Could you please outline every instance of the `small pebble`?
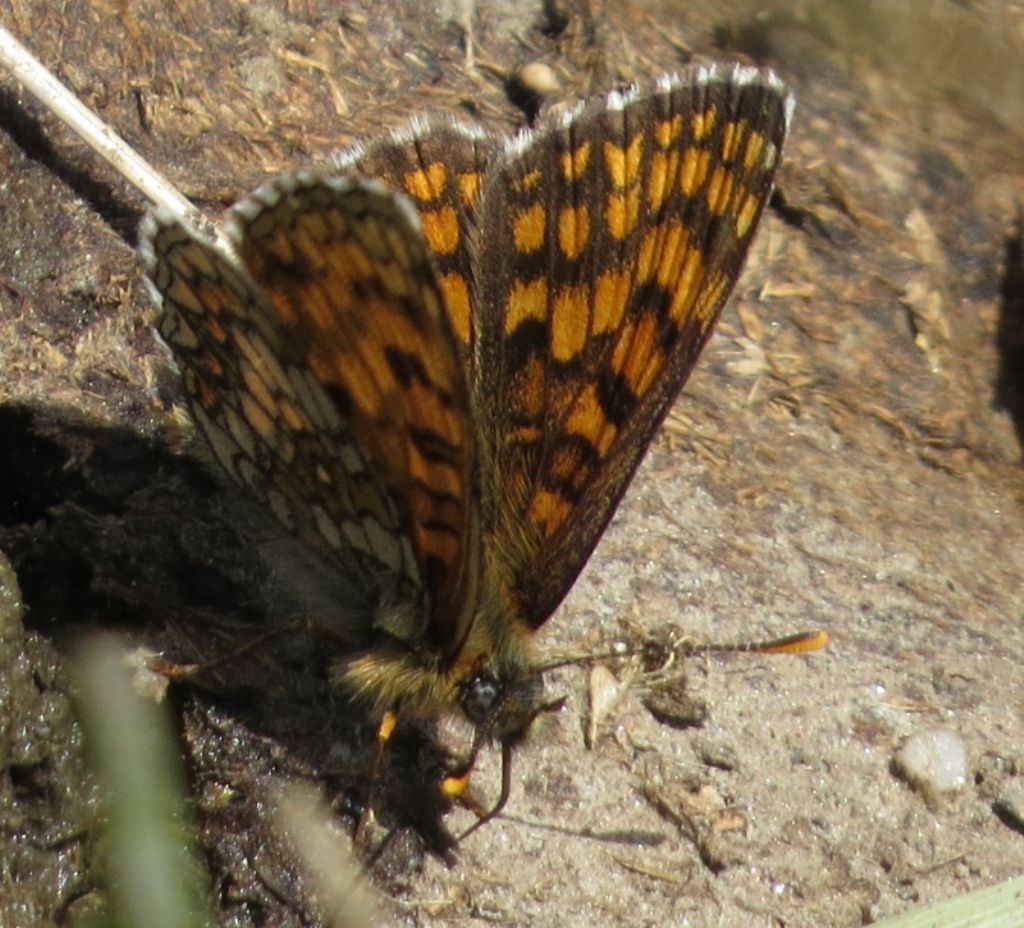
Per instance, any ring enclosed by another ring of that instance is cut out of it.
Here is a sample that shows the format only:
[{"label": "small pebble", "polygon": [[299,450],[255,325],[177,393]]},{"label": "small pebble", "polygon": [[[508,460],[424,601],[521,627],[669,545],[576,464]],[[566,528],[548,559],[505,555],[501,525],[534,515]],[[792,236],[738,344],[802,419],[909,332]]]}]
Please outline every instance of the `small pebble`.
[{"label": "small pebble", "polygon": [[912,786],[928,798],[934,798],[961,790],[967,784],[967,753],[965,744],[958,734],[948,729],[934,729],[912,735],[897,752],[895,759],[897,770]]},{"label": "small pebble", "polygon": [[557,76],[551,66],[538,62],[533,62],[524,65],[517,70],[514,77],[523,88],[541,97],[556,93],[561,88]]},{"label": "small pebble", "polygon": [[1020,834],[1024,836],[1024,786],[1016,785],[1002,792],[993,803],[993,808],[997,815],[1003,823]]},{"label": "small pebble", "polygon": [[707,702],[689,693],[685,678],[680,678],[671,683],[654,689],[646,695],[643,701],[646,708],[659,722],[678,729],[696,728],[706,723],[709,712]]}]

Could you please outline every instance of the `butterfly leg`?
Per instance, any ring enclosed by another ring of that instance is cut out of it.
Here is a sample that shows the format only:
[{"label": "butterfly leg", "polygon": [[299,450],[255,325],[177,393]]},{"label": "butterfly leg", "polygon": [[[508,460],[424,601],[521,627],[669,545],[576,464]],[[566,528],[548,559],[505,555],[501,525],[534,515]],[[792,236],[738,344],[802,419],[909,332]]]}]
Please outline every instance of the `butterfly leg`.
[{"label": "butterfly leg", "polygon": [[367,832],[372,820],[377,788],[380,778],[386,749],[397,725],[397,715],[391,710],[386,710],[377,729],[377,736],[367,775],[367,792],[355,833],[354,841],[357,846],[363,846]]}]

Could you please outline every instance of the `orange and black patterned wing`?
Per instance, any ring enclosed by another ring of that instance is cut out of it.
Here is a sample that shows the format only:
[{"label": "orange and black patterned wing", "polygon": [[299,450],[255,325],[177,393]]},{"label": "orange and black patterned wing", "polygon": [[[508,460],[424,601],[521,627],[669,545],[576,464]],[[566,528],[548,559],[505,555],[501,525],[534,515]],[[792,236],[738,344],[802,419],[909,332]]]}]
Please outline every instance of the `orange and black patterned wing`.
[{"label": "orange and black patterned wing", "polygon": [[546,620],[567,592],[602,533],[652,437],[689,374],[737,278],[770,191],[792,104],[778,80],[768,72],[737,67],[702,69],[592,101],[515,140],[487,175],[479,216],[482,237],[477,250],[476,299],[481,311],[480,372],[474,383],[483,429],[485,535],[492,573],[506,579],[509,594],[523,621],[534,628]]},{"label": "orange and black patterned wing", "polygon": [[340,170],[355,171],[378,180],[410,197],[419,214],[424,236],[430,248],[451,326],[463,347],[466,365],[472,379],[476,333],[472,297],[474,267],[471,243],[476,234],[476,211],[480,200],[485,172],[502,149],[502,138],[452,118],[416,118],[406,128],[395,131],[381,140],[355,146],[337,160]]},{"label": "orange and black patterned wing", "polygon": [[408,200],[371,181],[296,173],[271,182],[235,207],[227,229],[235,254],[212,245],[168,215],[157,214],[144,228],[142,254],[161,312],[158,328],[179,365],[195,420],[228,474],[264,501],[281,523],[367,598],[402,587],[420,604],[431,637],[447,642],[475,603],[478,549],[473,437],[465,370],[427,245]]}]

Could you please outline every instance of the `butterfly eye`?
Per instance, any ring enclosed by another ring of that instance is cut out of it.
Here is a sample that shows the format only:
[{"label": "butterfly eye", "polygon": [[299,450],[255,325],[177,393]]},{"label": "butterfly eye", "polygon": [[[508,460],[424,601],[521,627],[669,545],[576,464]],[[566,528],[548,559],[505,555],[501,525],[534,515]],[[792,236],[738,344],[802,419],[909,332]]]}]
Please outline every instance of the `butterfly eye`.
[{"label": "butterfly eye", "polygon": [[504,696],[505,689],[494,676],[486,671],[475,675],[466,681],[460,688],[459,705],[469,720],[476,725],[483,725],[492,719]]}]

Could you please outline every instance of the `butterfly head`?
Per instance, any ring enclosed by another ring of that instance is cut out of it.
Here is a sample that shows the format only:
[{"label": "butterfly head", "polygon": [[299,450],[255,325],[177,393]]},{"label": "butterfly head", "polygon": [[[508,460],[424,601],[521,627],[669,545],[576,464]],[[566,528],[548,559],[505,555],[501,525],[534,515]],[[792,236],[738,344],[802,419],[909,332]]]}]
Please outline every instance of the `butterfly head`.
[{"label": "butterfly head", "polygon": [[540,716],[561,709],[565,699],[546,700],[541,672],[535,668],[529,667],[524,669],[507,670],[483,669],[471,675],[458,686],[458,705],[465,717],[475,728],[479,741],[492,740],[511,745],[517,744],[527,735],[534,721]]},{"label": "butterfly head", "polygon": [[514,747],[526,737],[538,717],[562,709],[564,698],[549,700],[544,698],[542,673],[537,667],[511,669],[507,664],[503,670],[483,669],[474,673],[458,686],[458,704],[465,717],[475,726],[476,736],[472,752],[465,763],[451,772],[442,784],[442,790],[452,797],[465,792],[478,750],[485,741],[496,740],[500,744],[502,755],[502,783],[499,797],[489,810],[478,815],[477,821],[458,837],[456,844],[499,814],[508,802],[511,790],[511,758]]}]

